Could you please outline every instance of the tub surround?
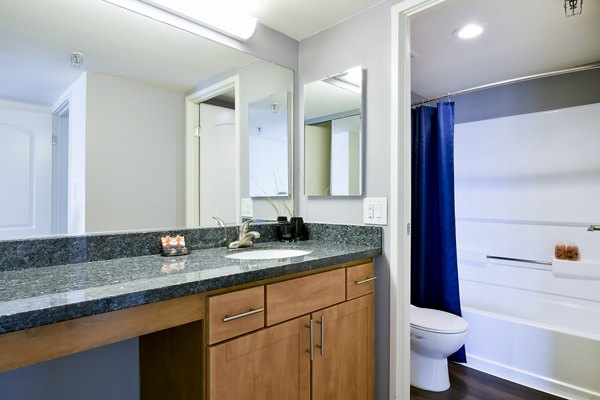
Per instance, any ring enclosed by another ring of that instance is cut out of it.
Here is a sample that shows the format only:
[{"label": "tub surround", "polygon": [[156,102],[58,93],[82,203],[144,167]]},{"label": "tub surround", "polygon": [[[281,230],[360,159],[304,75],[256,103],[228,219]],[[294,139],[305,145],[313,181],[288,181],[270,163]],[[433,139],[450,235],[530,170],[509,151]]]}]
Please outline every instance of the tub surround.
[{"label": "tub surround", "polygon": [[[176,231],[161,231],[95,235],[1,242],[0,279],[3,283],[0,293],[0,333],[6,333],[127,308],[258,281],[376,256],[382,253],[382,230],[378,227],[315,224],[307,223],[311,240],[286,244],[267,240],[274,240],[276,224],[253,225],[261,234],[261,240],[254,246],[258,249],[281,247],[313,250],[310,254],[295,258],[267,260],[233,260],[223,256],[234,250],[214,246],[223,240],[223,228],[207,228]],[[183,234],[193,251],[190,255],[181,257],[163,257],[158,254],[160,237],[170,233]],[[230,226],[227,233],[233,238],[236,230]]]}]

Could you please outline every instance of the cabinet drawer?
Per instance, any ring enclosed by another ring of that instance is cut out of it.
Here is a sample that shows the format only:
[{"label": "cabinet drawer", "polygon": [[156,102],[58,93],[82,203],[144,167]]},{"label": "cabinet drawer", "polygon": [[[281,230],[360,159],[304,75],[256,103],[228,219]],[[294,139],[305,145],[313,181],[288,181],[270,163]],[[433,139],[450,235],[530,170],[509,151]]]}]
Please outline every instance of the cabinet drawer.
[{"label": "cabinet drawer", "polygon": [[308,276],[278,283],[267,285],[266,291],[267,305],[267,325],[272,325],[335,304],[345,301],[345,269],[339,269],[331,271]]},{"label": "cabinet drawer", "polygon": [[246,289],[211,297],[208,298],[208,343],[211,344],[218,342],[264,327],[264,286],[259,286],[254,288]]},{"label": "cabinet drawer", "polygon": [[353,299],[370,293],[374,292],[374,268],[373,262],[356,266],[347,268],[347,300]]}]

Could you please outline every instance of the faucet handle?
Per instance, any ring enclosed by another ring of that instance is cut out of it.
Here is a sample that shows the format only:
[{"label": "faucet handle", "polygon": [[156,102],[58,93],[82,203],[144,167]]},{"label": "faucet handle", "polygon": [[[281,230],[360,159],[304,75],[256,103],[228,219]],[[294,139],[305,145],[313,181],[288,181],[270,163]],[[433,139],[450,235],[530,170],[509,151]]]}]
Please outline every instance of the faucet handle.
[{"label": "faucet handle", "polygon": [[214,216],[211,218],[215,219],[220,227],[225,228],[225,224],[224,222],[221,218]]},{"label": "faucet handle", "polygon": [[252,219],[248,219],[242,223],[240,227],[239,234],[240,238],[248,232],[249,227],[250,223],[254,221],[254,219],[250,218]]}]

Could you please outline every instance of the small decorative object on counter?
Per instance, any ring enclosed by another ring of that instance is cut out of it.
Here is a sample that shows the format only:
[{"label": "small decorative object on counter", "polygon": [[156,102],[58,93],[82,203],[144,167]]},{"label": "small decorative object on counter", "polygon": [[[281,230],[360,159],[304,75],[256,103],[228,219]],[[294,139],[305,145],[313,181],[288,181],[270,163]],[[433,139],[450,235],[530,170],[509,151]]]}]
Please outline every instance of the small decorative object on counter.
[{"label": "small decorative object on counter", "polygon": [[567,254],[566,259],[570,261],[579,261],[581,257],[580,258],[580,253],[577,245],[568,245],[567,248]]},{"label": "small decorative object on counter", "polygon": [[307,230],[302,217],[293,217],[290,219],[291,229],[291,236],[294,241],[301,240],[307,240],[308,238]]},{"label": "small decorative object on counter", "polygon": [[185,244],[185,240],[184,236],[177,235],[176,237],[164,236],[166,237],[161,237],[162,249],[162,255],[167,256],[174,256],[185,255],[190,254]]},{"label": "small decorative object on counter", "polygon": [[292,241],[291,230],[291,226],[288,221],[286,216],[278,216],[277,219],[278,224],[276,230],[277,240],[282,241],[288,242]]},{"label": "small decorative object on counter", "polygon": [[564,243],[560,242],[559,243],[555,245],[555,258],[559,260],[566,260],[567,258],[567,247]]}]

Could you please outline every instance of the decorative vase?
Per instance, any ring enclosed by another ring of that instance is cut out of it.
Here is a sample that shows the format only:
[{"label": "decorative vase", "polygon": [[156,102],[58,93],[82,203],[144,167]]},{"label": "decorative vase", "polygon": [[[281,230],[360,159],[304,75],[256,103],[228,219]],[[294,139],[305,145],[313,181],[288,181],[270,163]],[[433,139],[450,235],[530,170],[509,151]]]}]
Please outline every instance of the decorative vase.
[{"label": "decorative vase", "polygon": [[286,216],[278,216],[277,219],[278,224],[276,228],[276,235],[278,240],[283,241],[288,241],[286,242],[292,241],[291,229],[291,225],[288,221]]},{"label": "decorative vase", "polygon": [[304,224],[303,219],[302,217],[293,217],[290,219],[291,231],[291,235],[293,240],[305,240],[307,239],[307,235],[306,228]]}]

